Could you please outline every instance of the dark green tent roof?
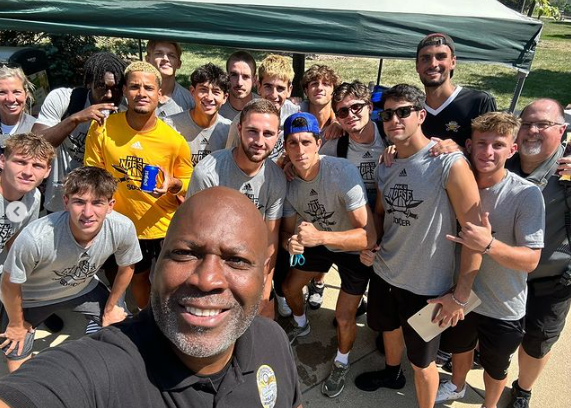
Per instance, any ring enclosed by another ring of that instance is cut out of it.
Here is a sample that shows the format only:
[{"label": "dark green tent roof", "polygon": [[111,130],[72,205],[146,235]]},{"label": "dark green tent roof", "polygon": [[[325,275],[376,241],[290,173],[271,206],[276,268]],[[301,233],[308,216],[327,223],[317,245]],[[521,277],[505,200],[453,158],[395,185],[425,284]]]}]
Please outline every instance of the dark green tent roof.
[{"label": "dark green tent roof", "polygon": [[500,63],[526,71],[530,69],[535,47],[542,27],[540,22],[523,16],[492,0],[441,0],[429,2],[425,0],[409,0],[405,2],[381,0],[278,0],[274,1],[246,0],[191,1],[187,0],[161,1],[152,0],[132,1],[85,0],[0,0],[0,29],[25,30],[151,39],[167,38],[183,42],[253,49],[393,58],[414,58],[417,42],[429,32],[446,32],[456,41],[458,58],[466,60]]}]

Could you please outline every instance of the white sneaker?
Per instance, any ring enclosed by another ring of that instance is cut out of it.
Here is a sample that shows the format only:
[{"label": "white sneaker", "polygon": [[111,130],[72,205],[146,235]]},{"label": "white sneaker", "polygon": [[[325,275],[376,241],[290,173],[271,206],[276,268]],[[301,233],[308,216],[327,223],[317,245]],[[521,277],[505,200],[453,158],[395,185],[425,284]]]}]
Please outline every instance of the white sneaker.
[{"label": "white sneaker", "polygon": [[287,302],[285,297],[280,297],[282,296],[275,295],[276,301],[277,299],[278,308],[278,312],[280,316],[284,317],[288,317],[292,315],[292,311]]},{"label": "white sneaker", "polygon": [[443,402],[455,400],[463,398],[465,396],[466,388],[465,384],[463,389],[457,392],[457,388],[449,379],[440,383],[437,394],[435,403],[443,403]]}]

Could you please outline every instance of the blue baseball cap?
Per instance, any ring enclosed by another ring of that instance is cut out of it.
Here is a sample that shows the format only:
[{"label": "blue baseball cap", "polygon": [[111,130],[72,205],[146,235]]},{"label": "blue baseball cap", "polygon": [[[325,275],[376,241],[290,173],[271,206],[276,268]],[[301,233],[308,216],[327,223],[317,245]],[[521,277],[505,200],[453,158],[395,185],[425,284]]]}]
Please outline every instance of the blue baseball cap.
[{"label": "blue baseball cap", "polygon": [[284,133],[284,138],[292,134],[304,132],[309,132],[315,135],[319,136],[320,130],[318,122],[315,116],[309,113],[305,112],[299,112],[289,116],[286,120],[283,127]]}]

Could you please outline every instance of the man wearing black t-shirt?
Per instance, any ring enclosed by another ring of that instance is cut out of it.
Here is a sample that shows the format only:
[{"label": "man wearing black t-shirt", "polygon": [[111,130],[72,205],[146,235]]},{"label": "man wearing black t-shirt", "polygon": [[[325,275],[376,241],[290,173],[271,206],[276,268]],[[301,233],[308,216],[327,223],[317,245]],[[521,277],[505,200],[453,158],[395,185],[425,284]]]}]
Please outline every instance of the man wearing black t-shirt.
[{"label": "man wearing black t-shirt", "polygon": [[22,366],[16,373],[0,378],[0,408],[67,407],[151,407],[155,408],[250,407],[259,406],[281,408],[301,408],[301,397],[296,366],[285,332],[275,322],[256,316],[266,278],[267,250],[266,226],[256,206],[240,192],[223,187],[214,187],[195,194],[179,207],[167,234],[156,266],[150,306],[134,320],[105,328],[96,335],[46,350]]},{"label": "man wearing black t-shirt", "polygon": [[496,103],[493,97],[487,93],[457,86],[451,82],[456,66],[455,46],[453,41],[448,35],[440,33],[427,34],[417,46],[416,67],[420,79],[425,87],[426,99],[425,108],[428,114],[421,128],[427,136],[453,140],[464,149],[465,141],[471,137],[471,120],[484,113],[497,110]]}]

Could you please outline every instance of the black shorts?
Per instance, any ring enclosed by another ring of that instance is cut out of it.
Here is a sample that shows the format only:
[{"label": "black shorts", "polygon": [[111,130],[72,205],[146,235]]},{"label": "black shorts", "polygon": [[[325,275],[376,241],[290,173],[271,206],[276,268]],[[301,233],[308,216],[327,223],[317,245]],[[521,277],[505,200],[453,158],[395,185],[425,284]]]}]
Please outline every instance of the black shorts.
[{"label": "black shorts", "polygon": [[[99,325],[101,325],[101,320],[108,298],[110,291],[101,281],[94,288],[81,296],[61,302],[43,306],[23,308],[24,319],[35,328],[45,321],[50,316],[57,311],[69,310],[84,315],[87,321],[93,320]],[[18,356],[15,349],[5,357],[11,360],[20,360],[26,358],[32,353],[35,336],[35,332],[26,334],[22,354]],[[9,320],[5,307],[0,302],[0,329],[2,333],[6,330]],[[124,301],[124,297],[121,297],[117,304],[130,314]],[[1,350],[4,352],[8,349],[8,345]],[[5,339],[1,338],[2,342]]]},{"label": "black shorts", "polygon": [[[161,250],[163,239],[138,240],[143,257],[142,260],[135,264],[135,268],[134,273],[137,274],[150,270],[153,260],[157,260]],[[106,270],[117,270],[117,265],[116,260],[114,254],[106,260],[101,269]]]},{"label": "black shorts", "polygon": [[571,303],[571,286],[564,286],[559,283],[559,278],[554,279],[544,279],[537,281],[532,281],[528,282],[528,293],[525,322],[525,328],[526,332],[522,342],[522,347],[529,356],[538,359],[542,358],[549,353],[552,347],[559,338],[565,324],[566,317],[570,309]]},{"label": "black shorts", "polygon": [[464,320],[458,322],[456,326],[448,329],[441,335],[441,349],[446,352],[461,353],[473,350],[479,341],[480,362],[485,371],[494,379],[499,381],[506,378],[512,356],[521,343],[524,335],[523,329],[524,318],[513,321],[496,319],[473,312],[466,315]]},{"label": "black shorts", "polygon": [[334,252],[329,250],[324,246],[319,246],[305,248],[304,255],[306,261],[304,265],[294,267],[299,270],[309,272],[328,272],[333,264],[337,265],[341,280],[341,289],[346,293],[352,295],[361,295],[365,293],[370,277],[373,273],[373,269],[361,263],[358,254],[354,254],[343,252]]},{"label": "black shorts", "polygon": [[411,292],[391,285],[375,273],[372,273],[369,287],[367,317],[368,324],[372,329],[380,332],[385,331],[392,331],[402,327],[405,342],[409,361],[414,365],[421,368],[427,368],[436,358],[440,341],[440,336],[436,337],[427,344],[407,322],[408,318],[427,305],[427,300],[436,297],[418,295]]}]

